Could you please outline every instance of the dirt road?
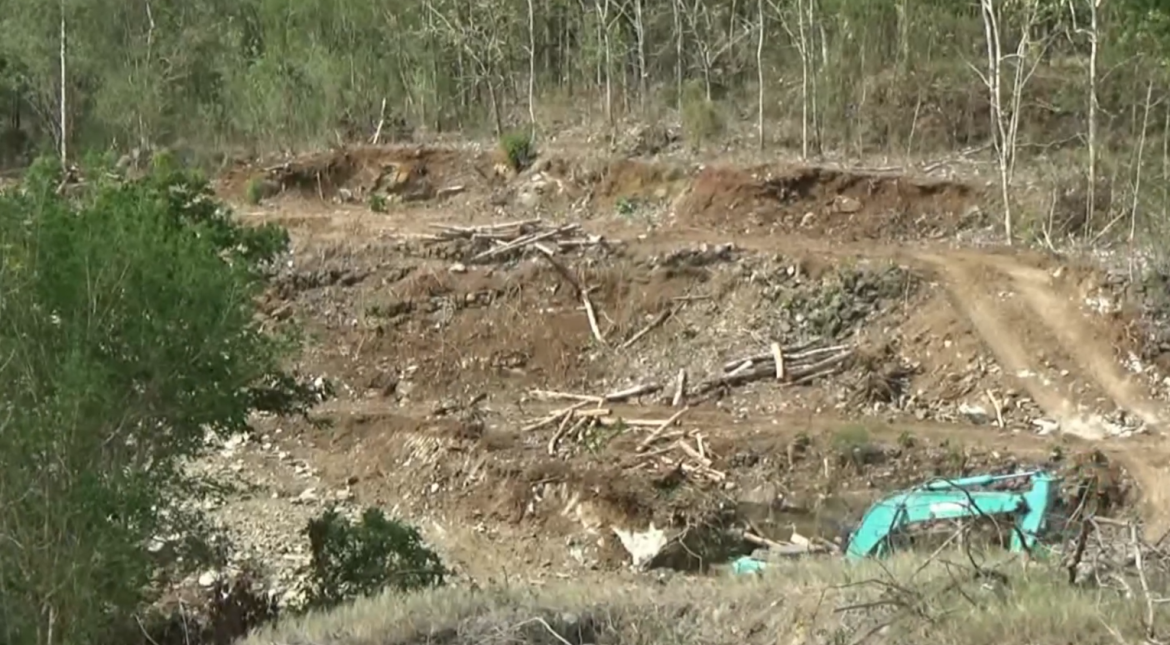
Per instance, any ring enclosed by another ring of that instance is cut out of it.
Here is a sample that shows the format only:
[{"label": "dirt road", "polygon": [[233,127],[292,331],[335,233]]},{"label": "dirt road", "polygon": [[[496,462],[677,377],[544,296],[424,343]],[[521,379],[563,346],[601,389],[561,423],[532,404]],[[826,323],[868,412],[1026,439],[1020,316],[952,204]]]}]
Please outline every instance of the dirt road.
[{"label": "dirt road", "polygon": [[1053,285],[1052,276],[1044,270],[1029,267],[1002,255],[965,252],[948,254],[920,252],[912,256],[933,266],[943,278],[957,309],[964,314],[1003,367],[1061,427],[1063,432],[1094,441],[1106,439],[1110,434],[1105,419],[1083,411],[1084,406],[1067,393],[1069,388],[1040,377],[1037,360],[1063,359],[1077,368],[1075,372],[1066,368],[1071,379],[1082,379],[1105,394],[1119,408],[1139,419],[1152,431],[1161,431],[1162,421],[1155,406],[1122,370],[1109,343],[1092,329],[1085,317],[1066,293],[1059,292]]},{"label": "dirt road", "polygon": [[[1122,369],[1106,336],[1096,330],[1068,293],[1058,288],[1051,273],[1026,265],[1004,255],[967,251],[944,253],[915,252],[914,257],[933,266],[943,278],[956,308],[962,312],[1003,367],[1059,426],[1061,432],[1093,442],[1126,467],[1140,486],[1148,536],[1155,540],[1170,529],[1170,471],[1166,468],[1170,450],[1164,439],[1165,417],[1157,405]],[[1076,379],[1087,383],[1146,426],[1148,437],[1113,438],[1109,422],[1085,407],[1083,396],[1079,401],[1069,386]],[[1039,360],[1063,359],[1065,379],[1063,384],[1040,377]]]}]

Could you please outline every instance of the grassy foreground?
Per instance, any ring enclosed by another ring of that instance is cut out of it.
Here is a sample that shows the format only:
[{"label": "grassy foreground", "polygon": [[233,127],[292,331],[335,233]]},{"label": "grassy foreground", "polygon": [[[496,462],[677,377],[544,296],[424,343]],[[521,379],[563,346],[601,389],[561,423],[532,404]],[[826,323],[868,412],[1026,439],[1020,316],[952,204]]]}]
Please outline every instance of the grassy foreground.
[{"label": "grassy foreground", "polygon": [[946,557],[903,556],[885,562],[851,566],[839,560],[807,560],[773,566],[764,577],[670,578],[661,583],[647,579],[626,582],[574,583],[527,588],[443,589],[408,597],[390,595],[364,600],[337,610],[285,621],[253,634],[244,644],[367,645],[523,643],[573,645],[616,643],[646,645],[764,643],[784,645],[878,643],[949,645],[1018,644],[1041,645],[1142,643],[1146,633],[1145,616],[1150,607],[1137,584],[1130,584],[1134,596],[1096,584],[1070,586],[1064,569],[1001,557],[975,568],[966,554],[956,553]]}]

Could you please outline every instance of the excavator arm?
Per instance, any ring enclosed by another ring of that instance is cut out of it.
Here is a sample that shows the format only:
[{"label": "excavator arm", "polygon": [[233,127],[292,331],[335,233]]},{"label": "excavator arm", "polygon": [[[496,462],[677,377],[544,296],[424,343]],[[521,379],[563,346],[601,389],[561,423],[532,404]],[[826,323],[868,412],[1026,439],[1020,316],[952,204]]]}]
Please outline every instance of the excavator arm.
[{"label": "excavator arm", "polygon": [[[890,535],[913,525],[937,520],[969,518],[988,516],[1013,516],[1015,527],[1011,542],[1012,551],[1031,551],[1035,545],[1037,536],[1044,530],[1049,511],[1055,503],[1058,490],[1055,478],[1042,470],[1001,476],[982,476],[953,480],[937,480],[877,502],[866,512],[859,527],[853,534],[846,549],[846,557],[851,560],[888,556]],[[1022,492],[970,490],[1024,477],[1030,478],[1032,489]]]}]

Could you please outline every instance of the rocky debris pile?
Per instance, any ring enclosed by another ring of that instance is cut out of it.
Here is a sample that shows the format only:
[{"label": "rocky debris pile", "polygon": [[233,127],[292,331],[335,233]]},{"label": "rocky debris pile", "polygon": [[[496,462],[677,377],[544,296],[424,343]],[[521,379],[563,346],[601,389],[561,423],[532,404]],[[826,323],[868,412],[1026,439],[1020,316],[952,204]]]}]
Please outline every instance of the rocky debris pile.
[{"label": "rocky debris pile", "polygon": [[264,591],[281,606],[296,606],[304,600],[305,568],[310,562],[309,543],[303,532],[310,521],[330,506],[354,520],[361,511],[353,502],[353,492],[348,486],[333,490],[326,486],[311,463],[296,458],[276,444],[282,431],[277,427],[269,434],[240,433],[214,445],[214,451],[207,457],[189,465],[191,471],[211,482],[221,492],[200,502],[201,509],[227,539],[225,558],[219,567],[194,574],[181,584],[210,588],[224,581],[233,580],[246,572],[258,574]]},{"label": "rocky debris pile", "polygon": [[844,339],[850,337],[877,314],[889,311],[896,304],[913,295],[920,283],[920,278],[906,268],[892,264],[863,264],[851,267],[841,267],[817,277],[810,276],[801,262],[777,258],[754,258],[739,265],[739,272],[748,284],[757,285],[767,303],[759,312],[759,328],[770,331],[774,336],[802,340],[817,337],[827,339]]},{"label": "rocky debris pile", "polygon": [[1142,420],[1122,409],[1116,409],[1104,412],[1084,411],[1078,418],[1062,421],[1048,416],[1033,399],[1025,393],[1013,389],[979,388],[986,375],[974,370],[958,377],[954,382],[957,387],[953,396],[944,397],[934,393],[900,391],[896,397],[883,400],[858,402],[857,393],[859,386],[854,382],[852,393],[845,387],[838,391],[837,398],[842,407],[871,416],[886,417],[896,414],[908,414],[920,421],[931,421],[947,423],[965,423],[1047,436],[1069,431],[1090,431],[1106,437],[1125,438],[1149,431]]},{"label": "rocky debris pile", "polygon": [[1144,251],[1127,251],[1123,253],[1115,250],[1094,249],[1090,253],[1101,268],[1102,278],[1094,293],[1087,295],[1083,304],[1086,309],[1099,315],[1114,316],[1133,312],[1137,314],[1136,319],[1128,320],[1129,326],[1126,330],[1131,344],[1130,355],[1124,357],[1129,371],[1135,374],[1145,374],[1157,390],[1164,391],[1170,390],[1170,383],[1162,383],[1170,364],[1170,270],[1161,254]]},{"label": "rocky debris pile", "polygon": [[522,208],[529,209],[536,209],[547,199],[553,197],[562,197],[571,194],[571,186],[564,180],[538,167],[533,168],[522,180],[511,188],[511,199],[507,196],[502,196],[494,201],[496,205],[502,206],[510,202]]},{"label": "rocky debris pile", "polygon": [[742,250],[732,243],[725,243],[712,245],[704,243],[693,247],[676,249],[665,254],[652,256],[643,262],[643,266],[653,269],[660,268],[699,268],[739,261],[744,255]]},{"label": "rocky debris pile", "polygon": [[625,157],[640,157],[657,155],[675,148],[682,139],[682,130],[679,125],[673,124],[653,123],[655,124],[635,124],[618,132],[616,143],[616,148],[624,153]]}]

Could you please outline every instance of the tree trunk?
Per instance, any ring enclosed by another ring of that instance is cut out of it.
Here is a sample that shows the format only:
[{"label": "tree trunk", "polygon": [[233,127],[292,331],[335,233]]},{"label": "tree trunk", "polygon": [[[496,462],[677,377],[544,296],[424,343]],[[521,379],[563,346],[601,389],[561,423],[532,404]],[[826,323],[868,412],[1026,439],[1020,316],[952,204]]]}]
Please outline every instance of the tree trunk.
[{"label": "tree trunk", "polygon": [[759,151],[763,151],[765,147],[764,117],[765,95],[765,80],[763,62],[763,55],[766,29],[764,7],[764,0],[757,0],[758,37],[757,41],[756,58],[758,91],[757,100],[757,134]]},{"label": "tree trunk", "polygon": [[534,4],[533,0],[527,0],[529,39],[529,60],[528,89],[528,106],[531,130],[532,136],[535,136],[537,128],[537,121],[535,111],[535,94],[536,60],[535,31],[535,19]]},{"label": "tree trunk", "polygon": [[59,52],[60,79],[59,94],[59,127],[60,133],[59,150],[60,160],[63,168],[67,166],[68,160],[68,154],[67,141],[68,137],[66,92],[67,84],[66,53],[66,25],[65,2],[61,0],[59,4],[60,15]]}]

